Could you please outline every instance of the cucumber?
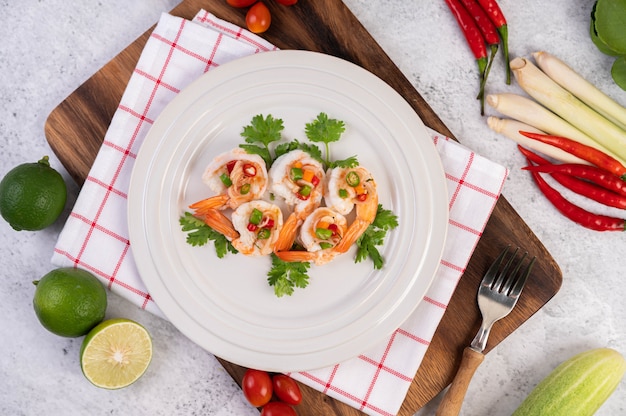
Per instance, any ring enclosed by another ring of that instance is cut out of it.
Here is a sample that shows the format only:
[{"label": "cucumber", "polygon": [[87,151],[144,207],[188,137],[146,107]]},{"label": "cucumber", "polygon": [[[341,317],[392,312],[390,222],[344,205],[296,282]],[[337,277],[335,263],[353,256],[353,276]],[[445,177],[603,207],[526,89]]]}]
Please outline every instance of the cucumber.
[{"label": "cucumber", "polygon": [[539,383],[511,416],[536,416],[540,415],[561,416],[568,416],[575,415],[580,416],[593,415],[596,411],[609,397],[619,384],[626,371],[626,361],[620,353],[610,348],[597,348],[579,354],[562,363],[557,367],[544,379]]}]

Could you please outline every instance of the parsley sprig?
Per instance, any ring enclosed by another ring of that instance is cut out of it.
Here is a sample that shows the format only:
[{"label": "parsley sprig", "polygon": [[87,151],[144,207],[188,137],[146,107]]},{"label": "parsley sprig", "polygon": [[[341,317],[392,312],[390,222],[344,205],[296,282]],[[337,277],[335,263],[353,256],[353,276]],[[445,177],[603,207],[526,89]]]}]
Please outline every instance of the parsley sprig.
[{"label": "parsley sprig", "polygon": [[269,285],[274,287],[274,292],[277,297],[281,297],[285,295],[291,296],[294,292],[294,288],[304,288],[309,284],[307,271],[310,267],[310,262],[286,262],[282,260],[273,253],[271,254],[272,262],[272,267],[267,273]]},{"label": "parsley sprig", "polygon": [[213,241],[218,258],[222,258],[229,252],[234,253],[238,253],[238,252],[226,237],[213,229],[200,219],[194,216],[190,212],[186,212],[178,219],[183,232],[188,232],[186,239],[187,243],[193,246],[202,246],[206,244],[210,241]]},{"label": "parsley sprig", "polygon": [[247,144],[241,144],[240,147],[244,149],[247,153],[256,154],[263,158],[268,168],[270,167],[273,161],[269,145],[273,142],[281,140],[281,133],[284,128],[283,119],[276,119],[271,115],[267,115],[265,118],[260,114],[253,117],[250,125],[245,126],[241,134],[244,137]]},{"label": "parsley sprig", "polygon": [[361,262],[369,257],[373,261],[375,269],[381,269],[384,263],[384,259],[376,247],[383,244],[387,233],[398,226],[398,218],[392,211],[385,209],[380,203],[377,209],[377,213],[374,220],[362,235],[358,238],[356,243],[357,247],[357,252],[355,258],[355,263]]},{"label": "parsley sprig", "polygon": [[345,130],[345,122],[338,120],[329,118],[326,113],[320,112],[315,120],[305,125],[305,133],[308,139],[313,142],[320,142],[325,144],[326,156],[325,162],[327,166],[331,166],[330,149],[330,143],[338,141]]}]

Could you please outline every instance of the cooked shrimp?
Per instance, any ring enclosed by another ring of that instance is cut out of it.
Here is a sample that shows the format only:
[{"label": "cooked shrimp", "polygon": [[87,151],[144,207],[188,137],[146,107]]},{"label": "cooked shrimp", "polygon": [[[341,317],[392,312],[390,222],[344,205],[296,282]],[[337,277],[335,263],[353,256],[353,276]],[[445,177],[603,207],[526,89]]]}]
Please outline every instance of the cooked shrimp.
[{"label": "cooked shrimp", "polygon": [[376,188],[376,183],[372,175],[364,168],[359,166],[354,168],[335,168],[328,174],[327,189],[325,196],[325,202],[328,207],[346,215],[356,206],[356,218],[349,226],[341,241],[333,249],[339,253],[345,253],[365,231],[374,220],[378,209],[378,196]]},{"label": "cooked shrimp", "polygon": [[278,157],[274,162],[268,173],[272,192],[276,195],[284,199],[286,204],[294,209],[285,222],[279,240],[276,245],[276,251],[288,250],[295,240],[298,229],[306,217],[321,204],[323,193],[324,171],[321,163],[302,150],[295,150]]},{"label": "cooked shrimp", "polygon": [[346,218],[342,215],[326,207],[321,207],[314,210],[304,221],[300,229],[300,240],[306,251],[280,251],[275,254],[284,261],[311,261],[319,265],[327,263],[333,259],[339,252],[335,251],[335,248],[342,239],[348,227]]},{"label": "cooked shrimp", "polygon": [[208,210],[230,208],[235,209],[243,203],[261,198],[267,189],[268,177],[267,171],[264,161],[260,156],[246,153],[241,147],[218,155],[208,166],[203,174],[202,181],[218,194],[190,205],[197,215],[204,215]]},{"label": "cooked shrimp", "polygon": [[283,224],[282,212],[278,206],[262,200],[256,200],[242,204],[233,212],[231,220],[219,211],[215,209],[208,210],[204,217],[204,221],[215,230],[227,237],[239,252],[246,255],[261,256],[270,254],[273,250]]}]

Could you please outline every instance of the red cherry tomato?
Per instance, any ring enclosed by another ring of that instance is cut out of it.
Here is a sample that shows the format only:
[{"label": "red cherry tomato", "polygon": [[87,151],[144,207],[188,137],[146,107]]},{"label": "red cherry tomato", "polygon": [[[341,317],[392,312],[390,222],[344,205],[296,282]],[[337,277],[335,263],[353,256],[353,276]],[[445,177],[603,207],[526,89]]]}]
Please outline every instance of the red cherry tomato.
[{"label": "red cherry tomato", "polygon": [[256,2],[258,0],[226,0],[229,5],[233,7],[242,8],[250,6]]},{"label": "red cherry tomato", "polygon": [[246,15],[246,23],[248,30],[254,33],[262,33],[266,31],[269,27],[271,22],[271,15],[269,10],[265,4],[261,0],[251,7],[248,11]]},{"label": "red cherry tomato", "polygon": [[242,390],[246,398],[253,407],[260,407],[268,403],[272,396],[272,382],[268,373],[260,370],[248,369],[245,373],[242,380]]},{"label": "red cherry tomato", "polygon": [[288,404],[293,405],[298,405],[302,400],[302,394],[298,385],[293,379],[283,374],[278,374],[273,376],[272,381],[273,389],[276,396],[282,401]]},{"label": "red cherry tomato", "polygon": [[277,0],[278,3],[282,5],[289,6],[296,4],[298,0]]},{"label": "red cherry tomato", "polygon": [[297,414],[293,408],[287,404],[282,402],[276,402],[271,402],[266,404],[262,409],[260,416],[297,416]]}]

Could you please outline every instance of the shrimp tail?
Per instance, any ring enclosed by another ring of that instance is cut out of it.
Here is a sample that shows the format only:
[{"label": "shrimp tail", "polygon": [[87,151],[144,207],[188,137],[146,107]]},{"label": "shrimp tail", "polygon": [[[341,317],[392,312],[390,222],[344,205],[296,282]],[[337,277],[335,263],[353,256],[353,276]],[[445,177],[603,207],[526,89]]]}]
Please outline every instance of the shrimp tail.
[{"label": "shrimp tail", "polygon": [[288,250],[292,247],[295,241],[297,233],[298,228],[300,225],[300,221],[295,213],[292,213],[287,219],[284,223],[277,240],[274,246],[274,251],[277,255],[281,252]]},{"label": "shrimp tail", "polygon": [[232,240],[240,237],[240,234],[234,228],[231,220],[227,217],[221,212],[216,209],[207,209],[203,217],[204,222],[212,228],[226,237]]},{"label": "shrimp tail", "polygon": [[190,205],[189,207],[195,211],[195,214],[201,216],[206,215],[206,213],[212,210],[219,209],[225,207],[229,199],[228,195],[221,194],[201,200]]},{"label": "shrimp tail", "polygon": [[371,223],[371,221],[356,219],[349,227],[340,242],[334,247],[333,251],[339,254],[342,254],[348,251],[352,245],[356,242],[359,237],[364,233]]},{"label": "shrimp tail", "polygon": [[314,261],[316,257],[316,253],[305,251],[281,251],[275,253],[277,257],[286,262],[305,262]]}]

